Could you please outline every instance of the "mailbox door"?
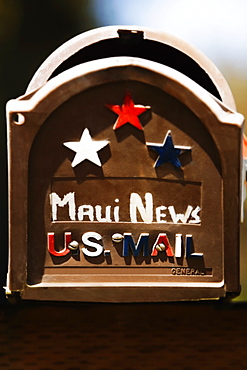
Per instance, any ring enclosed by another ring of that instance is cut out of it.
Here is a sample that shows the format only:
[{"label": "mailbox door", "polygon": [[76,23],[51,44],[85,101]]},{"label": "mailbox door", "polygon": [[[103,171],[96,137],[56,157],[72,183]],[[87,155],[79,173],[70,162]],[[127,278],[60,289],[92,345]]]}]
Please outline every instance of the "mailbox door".
[{"label": "mailbox door", "polygon": [[[225,249],[225,203],[227,195],[225,189],[228,179],[225,174],[226,152],[229,134],[240,138],[241,132],[238,114],[234,122],[222,122],[225,117],[225,108],[194,82],[174,70],[154,63],[132,58],[117,58],[123,63],[116,68],[116,59],[102,62],[89,62],[85,69],[77,67],[57,77],[38,92],[36,98],[39,103],[35,104],[29,119],[22,127],[23,132],[30,125],[37,127],[28,151],[27,174],[28,178],[27,213],[27,274],[23,298],[111,301],[157,301],[208,298],[216,298],[225,295],[226,285],[224,272],[225,254],[230,255]],[[231,156],[239,171],[239,147]],[[46,113],[39,125],[35,125],[35,118],[46,107]],[[239,204],[234,203],[237,213]],[[238,182],[234,189],[238,193]]]}]

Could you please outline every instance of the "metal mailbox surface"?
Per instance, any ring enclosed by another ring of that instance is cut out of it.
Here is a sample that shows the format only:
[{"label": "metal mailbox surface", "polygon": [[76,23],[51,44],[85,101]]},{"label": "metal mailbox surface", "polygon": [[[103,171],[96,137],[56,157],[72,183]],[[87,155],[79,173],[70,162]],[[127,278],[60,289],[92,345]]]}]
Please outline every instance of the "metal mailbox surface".
[{"label": "metal mailbox surface", "polygon": [[218,298],[239,290],[238,271],[238,257],[240,202],[241,146],[243,117],[229,108],[188,77],[173,69],[154,62],[132,57],[113,57],[76,66],[56,76],[35,92],[8,103],[10,203],[10,261],[8,279],[8,292],[20,291],[23,299],[127,302],[125,301],[161,301]]}]

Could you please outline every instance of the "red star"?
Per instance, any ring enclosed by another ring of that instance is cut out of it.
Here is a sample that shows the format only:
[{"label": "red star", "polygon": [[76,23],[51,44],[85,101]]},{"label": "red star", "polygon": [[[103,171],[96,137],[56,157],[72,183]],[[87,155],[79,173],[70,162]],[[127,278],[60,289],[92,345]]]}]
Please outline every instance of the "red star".
[{"label": "red star", "polygon": [[113,105],[107,104],[106,106],[115,113],[119,115],[113,127],[114,130],[126,124],[127,123],[129,123],[140,130],[144,130],[138,117],[138,116],[150,108],[149,106],[135,105],[129,92],[128,91],[125,95],[123,105]]}]

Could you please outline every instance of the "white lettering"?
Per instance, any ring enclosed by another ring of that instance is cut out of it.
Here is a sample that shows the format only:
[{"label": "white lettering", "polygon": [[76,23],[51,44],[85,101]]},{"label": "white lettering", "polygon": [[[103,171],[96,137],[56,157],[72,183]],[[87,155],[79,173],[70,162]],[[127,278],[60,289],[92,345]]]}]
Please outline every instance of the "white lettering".
[{"label": "white lettering", "polygon": [[69,206],[69,214],[70,220],[74,221],[76,218],[75,219],[76,214],[75,199],[75,194],[74,192],[70,192],[64,196],[63,200],[55,193],[51,193],[50,196],[50,201],[52,208],[52,221],[56,221],[57,219],[57,206],[62,207],[64,207],[68,202]]},{"label": "white lettering", "polygon": [[115,206],[114,209],[114,220],[115,222],[119,222],[119,206]]},{"label": "white lettering", "polygon": [[94,221],[94,210],[92,206],[90,205],[83,205],[78,207],[78,217],[79,221],[84,221],[84,216],[88,216],[89,220],[90,221]]},{"label": "white lettering", "polygon": [[130,197],[130,216],[131,222],[138,222],[137,219],[137,208],[139,212],[143,221],[147,223],[151,223],[153,220],[153,197],[151,193],[146,193],[145,195],[146,207],[143,205],[141,197],[136,193],[132,193]]},{"label": "white lettering", "polygon": [[187,223],[188,220],[190,216],[191,212],[193,209],[193,207],[189,205],[186,210],[185,214],[180,213],[176,214],[174,207],[175,206],[169,206],[168,209],[170,213],[172,220],[174,223],[178,223],[180,220],[183,223]]},{"label": "white lettering", "polygon": [[182,234],[175,234],[175,256],[176,258],[180,258],[182,255]]},{"label": "white lettering", "polygon": [[162,211],[167,209],[167,207],[165,206],[160,206],[156,208],[156,221],[160,223],[164,223],[168,222],[166,220],[162,220],[163,217],[166,217],[166,214],[164,213],[162,213]]},{"label": "white lettering", "polygon": [[91,251],[84,247],[83,249],[82,247],[82,251],[86,256],[91,257],[96,257],[100,255],[103,251],[103,246],[98,243],[88,240],[92,238],[98,240],[98,241],[102,239],[101,235],[99,233],[93,232],[87,232],[82,235],[82,241],[84,245],[95,249],[95,251]]},{"label": "white lettering", "polygon": [[[153,195],[148,191],[144,196],[144,201],[138,193],[131,193],[129,201],[129,218],[127,217],[121,222],[129,222],[136,223],[140,222],[149,223],[155,222],[159,223],[192,224],[197,224],[201,223],[201,219],[199,213],[201,209],[199,205],[194,208],[190,205],[188,205],[184,213],[176,213],[174,206],[172,205],[168,207],[161,205],[154,208],[153,199]],[[52,221],[58,221],[58,207],[63,207],[68,206],[68,211],[67,221],[72,221],[107,222],[120,222],[120,213],[121,211],[118,198],[114,199],[115,205],[105,205],[107,206],[85,204],[78,206],[77,214],[76,215],[75,192],[69,192],[62,198],[54,192],[50,194],[51,213]],[[64,221],[65,216],[59,220]],[[126,210],[122,213],[126,215]],[[67,212],[63,211],[63,215]],[[167,213],[164,212],[168,209]]]},{"label": "white lettering", "polygon": [[96,213],[96,217],[97,221],[102,222],[111,222],[111,206],[106,206],[105,209],[105,218],[102,217],[102,207],[100,205],[96,205],[95,208]]},{"label": "white lettering", "polygon": [[201,208],[198,206],[192,211],[191,216],[192,218],[193,216],[194,220],[190,220],[189,223],[196,224],[196,223],[200,223],[201,221],[200,217],[198,215],[199,211],[200,213]]}]

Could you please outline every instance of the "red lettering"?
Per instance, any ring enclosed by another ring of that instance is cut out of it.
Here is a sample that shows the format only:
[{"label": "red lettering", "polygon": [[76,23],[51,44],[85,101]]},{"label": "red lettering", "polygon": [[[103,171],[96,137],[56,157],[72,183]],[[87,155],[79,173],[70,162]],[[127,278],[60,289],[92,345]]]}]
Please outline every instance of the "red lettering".
[{"label": "red lettering", "polygon": [[65,256],[70,252],[70,248],[69,250],[68,246],[71,241],[71,233],[69,232],[65,232],[64,235],[64,247],[62,250],[58,251],[55,249],[55,237],[53,232],[49,232],[48,234],[47,232],[47,245],[49,253],[53,255],[54,256]]}]

